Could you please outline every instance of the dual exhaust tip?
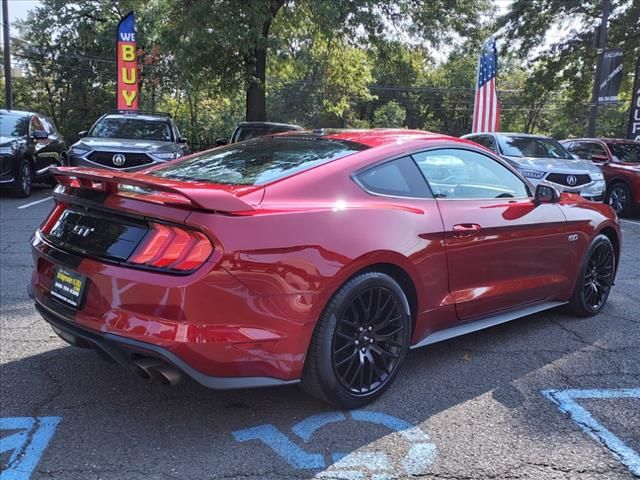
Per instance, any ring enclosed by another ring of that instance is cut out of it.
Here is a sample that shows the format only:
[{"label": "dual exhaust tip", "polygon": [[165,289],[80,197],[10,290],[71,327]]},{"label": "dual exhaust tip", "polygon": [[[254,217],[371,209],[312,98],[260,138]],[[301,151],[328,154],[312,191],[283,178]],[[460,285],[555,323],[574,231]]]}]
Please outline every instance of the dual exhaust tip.
[{"label": "dual exhaust tip", "polygon": [[181,372],[175,367],[160,359],[151,357],[147,357],[132,361],[130,368],[141,377],[147,380],[154,380],[168,386],[173,386],[179,383],[181,379]]}]

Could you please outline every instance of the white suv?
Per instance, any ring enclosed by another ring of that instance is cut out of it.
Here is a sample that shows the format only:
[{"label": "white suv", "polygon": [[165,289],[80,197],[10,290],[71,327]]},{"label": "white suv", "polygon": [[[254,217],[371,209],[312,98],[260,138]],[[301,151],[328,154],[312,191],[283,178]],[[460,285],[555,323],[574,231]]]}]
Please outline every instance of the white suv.
[{"label": "white suv", "polygon": [[570,153],[557,141],[548,137],[515,133],[477,133],[463,136],[462,138],[470,140],[487,148],[499,155],[513,166],[535,186],[539,183],[551,184],[559,190],[564,192],[579,193],[582,197],[595,201],[602,201],[604,197],[606,186],[601,168],[593,163],[585,160],[577,159]]}]

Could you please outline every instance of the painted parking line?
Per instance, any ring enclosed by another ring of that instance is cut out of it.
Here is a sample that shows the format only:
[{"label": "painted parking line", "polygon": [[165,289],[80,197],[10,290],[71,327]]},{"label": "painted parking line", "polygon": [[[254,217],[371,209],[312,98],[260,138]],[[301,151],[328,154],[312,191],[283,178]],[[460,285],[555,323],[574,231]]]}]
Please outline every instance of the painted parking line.
[{"label": "painted parking line", "polygon": [[315,432],[331,424],[342,422],[364,422],[386,427],[392,434],[400,436],[392,443],[396,447],[399,439],[404,445],[404,456],[397,458],[379,449],[373,451],[361,450],[350,452],[333,452],[326,455],[306,450],[307,445],[303,445],[293,437],[283,432],[272,424],[264,424],[231,433],[237,442],[259,441],[296,470],[321,470],[312,478],[362,480],[367,478],[381,479],[420,475],[424,475],[434,461],[437,453],[437,448],[430,440],[427,434],[419,427],[399,418],[387,414],[362,410],[356,410],[349,412],[329,412],[311,416],[295,424],[290,431],[306,444],[308,444]]},{"label": "painted parking line", "polygon": [[629,220],[624,219],[620,219],[620,221],[626,223],[638,226],[640,227],[640,222]]},{"label": "painted parking line", "polygon": [[581,399],[610,399],[631,398],[640,399],[640,387],[631,389],[588,389],[580,390],[576,389],[562,390],[546,390],[542,392],[545,396],[558,405],[561,411],[567,413],[576,424],[591,437],[605,446],[635,475],[640,477],[640,454],[626,444],[594,418],[589,411],[575,401]]},{"label": "painted parking line", "polygon": [[53,196],[49,196],[42,199],[25,204],[18,206],[17,209],[25,209],[31,207],[49,200],[53,199]]},{"label": "painted parking line", "polygon": [[0,419],[0,431],[11,431],[10,435],[0,436],[0,454],[11,452],[6,465],[1,465],[0,480],[28,480],[33,472],[54,434],[57,426],[62,418],[58,417],[5,417]]}]

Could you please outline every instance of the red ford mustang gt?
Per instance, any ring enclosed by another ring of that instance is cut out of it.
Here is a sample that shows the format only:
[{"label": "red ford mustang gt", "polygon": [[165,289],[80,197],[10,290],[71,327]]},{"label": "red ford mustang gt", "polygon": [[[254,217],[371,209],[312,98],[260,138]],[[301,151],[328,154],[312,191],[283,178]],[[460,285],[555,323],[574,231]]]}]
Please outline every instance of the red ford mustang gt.
[{"label": "red ford mustang gt", "polygon": [[173,385],[184,373],[207,387],[223,389],[300,383],[308,392],[338,407],[355,408],[379,396],[393,381],[409,350],[565,304],[577,315],[594,315],[603,308],[614,280],[620,249],[620,228],[611,208],[541,185],[533,193],[529,184],[505,162],[471,142],[440,135],[404,130],[296,132],[254,139],[204,152],[138,173],[73,168],[57,169],[56,206],[32,239],[35,267],[30,289],[37,309],[63,339],[76,346],[89,347],[144,376]]}]

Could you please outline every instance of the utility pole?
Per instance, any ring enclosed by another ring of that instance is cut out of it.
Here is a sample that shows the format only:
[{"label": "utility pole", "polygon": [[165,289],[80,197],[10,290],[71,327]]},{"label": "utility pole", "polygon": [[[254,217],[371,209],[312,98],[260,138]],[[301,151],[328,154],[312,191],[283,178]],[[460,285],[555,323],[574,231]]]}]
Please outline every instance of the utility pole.
[{"label": "utility pole", "polygon": [[587,137],[594,137],[596,133],[596,125],[598,106],[598,98],[600,75],[604,53],[604,49],[606,45],[608,20],[610,11],[610,0],[603,0],[603,9],[601,25],[599,27],[596,41],[597,57],[592,94],[587,132]]},{"label": "utility pole", "polygon": [[12,81],[11,62],[10,39],[8,11],[8,0],[2,0],[3,33],[4,66],[5,86],[5,108],[9,110],[12,109]]}]

